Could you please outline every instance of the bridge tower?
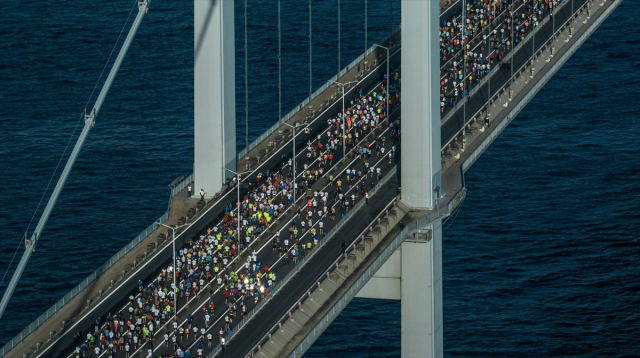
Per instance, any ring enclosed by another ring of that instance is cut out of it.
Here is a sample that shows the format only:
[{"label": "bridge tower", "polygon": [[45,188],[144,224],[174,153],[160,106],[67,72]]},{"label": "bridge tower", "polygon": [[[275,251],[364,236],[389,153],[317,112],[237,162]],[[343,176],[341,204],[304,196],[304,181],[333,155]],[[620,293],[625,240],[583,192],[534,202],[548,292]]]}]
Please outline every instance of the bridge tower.
[{"label": "bridge tower", "polygon": [[[441,143],[439,97],[439,0],[401,0],[402,36],[401,40],[402,82],[402,136],[401,201],[412,208],[426,210],[434,209],[440,195],[441,181],[440,149]],[[415,237],[424,239],[407,239],[398,250],[359,293],[357,297],[393,299],[401,299],[401,354],[403,358],[426,357],[443,358],[442,261],[442,239],[441,220],[437,220]]]},{"label": "bridge tower", "polygon": [[[408,206],[419,209],[434,209],[441,186],[441,174],[440,151],[441,143],[439,93],[439,0],[401,0],[402,42],[401,50],[403,78],[402,89],[402,165],[401,172],[402,200]],[[406,241],[401,247],[401,341],[402,357],[443,357],[442,270],[442,242],[441,219],[429,227],[431,238],[423,241]]]},{"label": "bridge tower", "polygon": [[224,170],[223,167],[236,171],[235,112],[235,91],[234,0],[194,0],[194,153],[195,193],[203,188],[207,196],[211,196],[220,190],[229,172]]}]

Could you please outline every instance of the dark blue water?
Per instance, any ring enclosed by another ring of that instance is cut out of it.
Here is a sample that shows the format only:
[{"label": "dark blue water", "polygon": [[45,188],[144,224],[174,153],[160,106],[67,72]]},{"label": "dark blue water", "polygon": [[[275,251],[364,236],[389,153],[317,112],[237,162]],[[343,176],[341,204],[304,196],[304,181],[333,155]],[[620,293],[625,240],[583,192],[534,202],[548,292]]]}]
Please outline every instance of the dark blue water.
[{"label": "dark blue water", "polygon": [[[565,65],[465,176],[469,191],[459,215],[446,224],[443,249],[445,355],[461,357],[528,356],[640,356],[640,189],[640,108],[640,81],[636,78],[640,32],[635,24],[640,12],[634,1],[625,1]],[[193,159],[193,3],[154,0],[37,248],[0,325],[0,344],[11,338],[165,211],[172,179],[191,172]],[[25,1],[0,4],[0,181],[1,273],[6,269],[64,149],[133,3],[128,1],[96,2],[45,2]],[[356,299],[309,351],[309,357],[396,357],[400,351],[400,303]],[[277,8],[274,1],[251,0],[249,10],[249,105],[250,141],[277,120]],[[283,114],[308,96],[308,2],[283,0]],[[314,7],[314,87],[320,86],[337,71],[337,2],[315,2]],[[362,0],[343,2],[342,63],[343,67],[364,50],[364,13]],[[244,147],[244,57],[243,2],[236,0],[238,148]],[[399,23],[399,2],[369,1],[369,38],[371,44]]]}]

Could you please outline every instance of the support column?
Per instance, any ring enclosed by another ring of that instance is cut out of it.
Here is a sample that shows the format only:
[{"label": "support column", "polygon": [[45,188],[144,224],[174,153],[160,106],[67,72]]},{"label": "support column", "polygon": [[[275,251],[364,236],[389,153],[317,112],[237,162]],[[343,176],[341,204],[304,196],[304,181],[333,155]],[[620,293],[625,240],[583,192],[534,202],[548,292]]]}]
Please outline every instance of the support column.
[{"label": "support column", "polygon": [[434,207],[434,198],[433,191],[440,187],[440,149],[441,145],[439,95],[439,0],[401,0],[402,35],[401,39],[402,83],[402,168],[401,173],[402,201],[411,207],[425,209]]},{"label": "support column", "polygon": [[194,192],[198,195],[200,189],[204,189],[206,196],[212,196],[222,188],[225,178],[231,176],[223,167],[236,171],[235,112],[235,89],[234,0],[194,0],[194,161],[195,185]]},{"label": "support column", "polygon": [[402,244],[401,277],[401,358],[443,358],[443,323],[442,290],[442,240],[441,219],[431,224],[432,238],[427,241],[406,241]]}]

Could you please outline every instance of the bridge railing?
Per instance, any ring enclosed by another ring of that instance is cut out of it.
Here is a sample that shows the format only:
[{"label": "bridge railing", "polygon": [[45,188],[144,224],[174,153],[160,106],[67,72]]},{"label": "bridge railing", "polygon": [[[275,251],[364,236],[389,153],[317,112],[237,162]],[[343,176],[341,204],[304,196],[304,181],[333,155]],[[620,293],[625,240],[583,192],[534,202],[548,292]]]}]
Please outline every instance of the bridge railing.
[{"label": "bridge railing", "polygon": [[[287,122],[301,111],[310,103],[329,88],[340,78],[357,66],[360,63],[364,61],[365,57],[371,54],[378,46],[373,45],[364,53],[359,56],[335,75],[328,80],[324,84],[278,121],[252,142],[250,143],[248,147],[241,150],[238,154],[237,158],[239,160],[245,156],[252,150],[280,128],[283,124]],[[388,41],[400,31],[400,26],[397,26],[393,31],[389,33],[378,42],[380,43],[384,43]]]},{"label": "bridge railing", "polygon": [[180,181],[171,188],[171,194],[169,202],[169,209],[152,224],[138,235],[96,270],[83,280],[63,297],[24,329],[0,349],[0,357],[4,356],[33,332],[37,330],[41,325],[54,315],[68,303],[82,292],[92,283],[135,248],[141,242],[161,226],[160,223],[166,222],[168,218],[172,199],[193,181],[193,175],[189,175]]},{"label": "bridge railing", "polygon": [[181,180],[176,184],[172,186],[171,187],[171,197],[170,201],[171,203],[171,199],[177,195],[183,190],[191,183],[194,181],[194,174],[190,174],[190,175],[186,177]]}]

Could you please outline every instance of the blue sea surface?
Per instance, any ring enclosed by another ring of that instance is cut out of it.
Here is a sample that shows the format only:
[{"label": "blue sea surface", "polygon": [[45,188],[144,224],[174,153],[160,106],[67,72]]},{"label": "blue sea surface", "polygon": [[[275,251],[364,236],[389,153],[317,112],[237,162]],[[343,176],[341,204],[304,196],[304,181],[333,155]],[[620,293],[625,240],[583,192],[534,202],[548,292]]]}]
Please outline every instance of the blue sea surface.
[{"label": "blue sea surface", "polygon": [[[635,1],[626,0],[560,70],[466,174],[468,193],[461,210],[444,225],[443,246],[445,355],[452,357],[539,356],[640,357],[640,118],[640,82],[635,74],[640,64],[640,31],[636,24],[640,9]],[[0,324],[0,345],[5,343],[166,211],[170,181],[193,170],[193,2],[154,0],[141,26],[67,184]],[[5,288],[22,253],[20,241],[35,211],[30,234],[56,181],[56,175],[37,212],[38,204],[66,146],[71,143],[59,172],[80,131],[83,108],[92,106],[106,73],[90,101],[92,90],[135,2],[130,1],[88,2],[67,1],[44,2],[8,1],[0,5],[0,223],[0,276],[17,255],[1,286]],[[355,299],[306,354],[310,357],[397,357],[400,353],[400,302]],[[277,2],[252,0],[248,7],[249,141],[257,137],[278,119]],[[282,113],[286,113],[308,96],[308,2],[282,0]],[[337,72],[337,2],[313,1],[313,88],[319,87]],[[364,51],[364,1],[342,1],[342,67]],[[244,147],[244,2],[236,1],[236,80],[238,150]],[[400,0],[368,2],[368,44],[372,44],[400,23]],[[133,10],[120,45],[137,10]]]}]

